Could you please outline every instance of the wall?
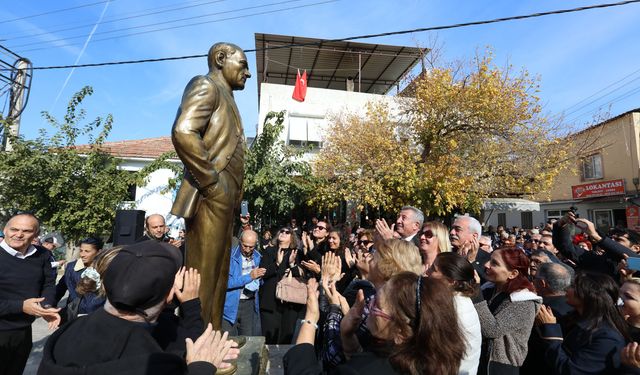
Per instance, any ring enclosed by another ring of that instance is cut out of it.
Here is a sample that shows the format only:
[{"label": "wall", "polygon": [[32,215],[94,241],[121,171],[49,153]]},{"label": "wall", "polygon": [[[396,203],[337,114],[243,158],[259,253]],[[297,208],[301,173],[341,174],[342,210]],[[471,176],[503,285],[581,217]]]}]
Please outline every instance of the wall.
[{"label": "wall", "polygon": [[[168,169],[161,169],[154,172],[149,176],[147,184],[143,187],[137,186],[136,191],[135,202],[127,202],[131,209],[145,210],[147,215],[158,213],[167,217],[172,206],[175,194],[171,192],[162,193],[162,191],[167,185],[169,179],[174,177],[174,173]],[[125,170],[137,171],[152,162],[152,159],[134,158],[136,159],[128,158],[122,160],[121,168]],[[174,163],[180,164],[179,160]]]},{"label": "wall", "polygon": [[[257,135],[262,132],[264,119],[269,112],[286,110],[285,127],[280,139],[286,142],[301,134],[300,124],[307,123],[308,127],[307,134],[308,140],[321,142],[323,131],[329,117],[345,112],[365,114],[367,102],[381,101],[389,105],[392,114],[399,114],[400,110],[395,97],[364,93],[308,87],[305,102],[294,101],[291,97],[295,86],[266,83],[262,83],[260,100]],[[306,159],[312,159],[312,155],[306,155]]]}]

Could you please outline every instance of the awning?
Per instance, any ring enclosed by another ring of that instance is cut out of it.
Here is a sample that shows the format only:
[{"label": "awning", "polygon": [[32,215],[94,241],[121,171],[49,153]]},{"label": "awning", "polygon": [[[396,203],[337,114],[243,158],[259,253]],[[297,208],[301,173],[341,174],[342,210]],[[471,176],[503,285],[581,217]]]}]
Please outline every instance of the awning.
[{"label": "awning", "polygon": [[512,211],[540,211],[540,204],[537,202],[529,200],[517,198],[488,198],[483,201],[482,209],[485,210]]}]

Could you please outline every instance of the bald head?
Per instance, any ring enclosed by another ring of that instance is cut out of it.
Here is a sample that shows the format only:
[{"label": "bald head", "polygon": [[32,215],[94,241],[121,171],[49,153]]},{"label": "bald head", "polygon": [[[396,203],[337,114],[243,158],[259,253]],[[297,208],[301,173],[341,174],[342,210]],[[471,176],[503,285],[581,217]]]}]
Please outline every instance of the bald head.
[{"label": "bald head", "polygon": [[33,214],[19,214],[10,218],[4,228],[5,241],[11,248],[24,254],[32,243],[32,242],[39,234],[40,227],[38,219]]},{"label": "bald head", "polygon": [[166,231],[166,227],[165,220],[163,216],[158,214],[152,214],[147,217],[145,224],[145,228],[149,237],[153,239],[160,240],[164,237]]},{"label": "bald head", "polygon": [[247,257],[250,257],[254,252],[258,237],[258,235],[255,231],[251,230],[244,230],[241,234],[239,239],[242,253]]}]

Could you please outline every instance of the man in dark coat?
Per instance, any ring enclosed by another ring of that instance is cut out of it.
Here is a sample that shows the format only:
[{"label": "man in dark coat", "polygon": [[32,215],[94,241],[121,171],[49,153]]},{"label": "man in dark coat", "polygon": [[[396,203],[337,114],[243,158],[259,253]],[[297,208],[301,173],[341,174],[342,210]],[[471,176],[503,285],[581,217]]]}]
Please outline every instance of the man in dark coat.
[{"label": "man in dark coat", "polygon": [[31,214],[23,213],[12,216],[4,228],[4,238],[0,243],[0,374],[7,375],[22,374],[30,353],[32,345],[32,336],[31,325],[36,317],[42,317],[48,321],[51,328],[56,328],[60,321],[59,309],[50,307],[55,304],[55,275],[52,271],[49,251],[43,248],[32,245],[32,241],[38,236],[40,227],[38,219]]},{"label": "man in dark coat", "polygon": [[230,352],[232,357],[237,356],[237,349],[231,349],[231,342],[218,332],[213,332],[210,325],[195,343],[187,339],[187,360],[175,354],[165,352],[150,333],[167,302],[173,298],[175,275],[183,262],[176,247],[157,241],[145,241],[125,247],[112,261],[103,276],[107,300],[104,307],[89,315],[77,319],[55,332],[46,343],[38,374],[171,374],[215,374],[217,366],[229,367],[223,360]]}]

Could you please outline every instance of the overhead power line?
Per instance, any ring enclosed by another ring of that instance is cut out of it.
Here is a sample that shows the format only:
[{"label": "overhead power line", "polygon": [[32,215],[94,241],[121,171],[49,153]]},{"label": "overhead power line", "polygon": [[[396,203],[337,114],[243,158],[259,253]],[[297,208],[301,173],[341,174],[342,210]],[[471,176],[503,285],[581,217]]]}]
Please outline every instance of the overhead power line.
[{"label": "overhead power line", "polygon": [[[154,15],[182,10],[223,2],[228,0],[214,0],[188,5],[184,5],[167,9],[155,8],[146,9],[145,11],[127,15],[120,16],[101,21],[101,25],[126,20]],[[59,32],[74,30],[94,26],[94,23],[89,23],[69,27],[68,24],[63,28],[51,30],[46,32],[42,32],[35,34],[27,34],[15,36],[14,37],[8,36],[4,37],[6,41],[11,41],[19,39],[31,38],[39,36],[51,34]]]},{"label": "overhead power line", "polygon": [[12,19],[0,21],[0,24],[5,23],[13,22],[26,19],[38,17],[46,15],[64,12],[81,8],[88,7],[105,3],[111,1],[116,1],[114,0],[105,0],[81,5],[62,9],[54,10],[32,15],[20,17]]},{"label": "overhead power line", "polygon": [[[153,33],[161,31],[172,30],[220,22],[246,18],[256,16],[276,13],[291,10],[304,8],[331,3],[336,2],[341,0],[328,0],[296,6],[287,7],[271,10],[258,12],[229,17],[206,21],[162,28],[131,33],[96,39],[93,40],[93,43],[122,38],[132,36]],[[233,10],[236,11],[264,7],[287,3],[301,1],[303,0],[288,0],[284,1],[239,9]],[[51,47],[40,47],[31,49],[23,50],[21,52],[25,52],[34,51],[53,48]],[[220,12],[217,14],[229,13],[234,11],[226,11],[224,12]],[[66,44],[63,46],[70,46],[76,44]],[[133,27],[137,29],[141,27]]]},{"label": "overhead power line", "polygon": [[[429,27],[398,31],[373,34],[368,34],[335,39],[323,40],[319,42],[295,43],[280,46],[266,47],[259,49],[245,49],[245,53],[277,49],[314,45],[319,45],[320,43],[348,41],[414,33],[457,28],[489,24],[517,20],[540,17],[551,15],[579,12],[589,10],[621,6],[640,2],[640,0],[629,0],[619,2],[593,5],[581,7],[543,12],[485,20]],[[206,57],[206,54],[199,54],[195,55],[190,55],[170,57],[135,60],[130,60],[72,65],[34,67],[33,70],[46,70],[76,68],[131,64],[189,59]]]},{"label": "overhead power line", "polygon": [[[205,14],[187,17],[141,25],[97,32],[93,35],[98,35],[111,34],[124,31],[135,30],[150,27],[170,24],[185,21],[209,17],[212,16],[263,8],[278,5],[303,1],[304,0],[285,0],[276,2],[265,4],[239,8],[225,11],[221,11]],[[88,34],[82,34],[69,37],[55,39],[44,41],[33,42],[17,45],[11,45],[10,48],[17,49],[29,46],[57,42],[61,42],[70,40],[86,38]],[[165,28],[169,29],[190,26],[199,24],[201,23],[195,23],[191,24]],[[154,32],[165,30],[165,29],[150,30]],[[118,38],[129,35],[129,34],[117,36]],[[204,23],[214,22],[212,21],[205,21]],[[130,35],[135,35],[138,33],[133,33]],[[105,40],[105,38],[96,40]],[[146,33],[151,31],[146,31]]]}]

